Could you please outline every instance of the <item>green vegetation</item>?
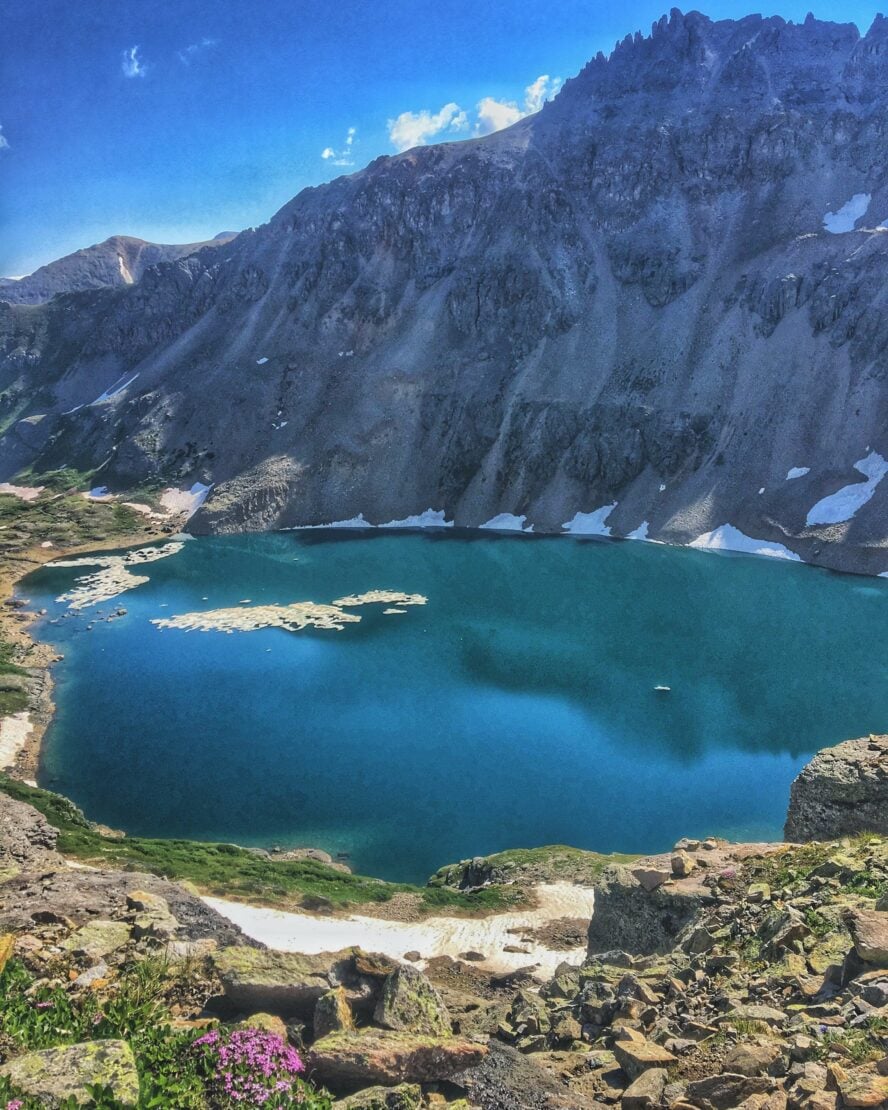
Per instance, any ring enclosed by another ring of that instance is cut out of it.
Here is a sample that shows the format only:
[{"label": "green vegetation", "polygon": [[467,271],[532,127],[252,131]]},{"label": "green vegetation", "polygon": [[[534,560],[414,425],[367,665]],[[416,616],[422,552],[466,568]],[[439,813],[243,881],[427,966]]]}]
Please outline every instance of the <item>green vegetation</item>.
[{"label": "green vegetation", "polygon": [[492,886],[473,893],[395,883],[345,873],[315,860],[279,861],[233,845],[131,837],[120,838],[101,835],[69,800],[0,774],[0,792],[36,807],[59,832],[58,848],[63,854],[80,860],[100,862],[111,868],[151,872],[175,881],[190,880],[201,890],[219,896],[237,897],[275,905],[298,903],[309,910],[388,901],[396,894],[414,894],[420,902],[419,908],[429,912],[444,909],[473,913],[502,910],[526,903],[526,894],[521,888]]},{"label": "green vegetation", "polygon": [[[470,861],[474,871],[480,866],[491,883],[516,882],[534,883],[564,881],[592,884],[606,867],[612,864],[629,864],[639,856],[615,853],[603,854],[563,845],[549,845],[535,848],[507,850],[484,857],[479,861]],[[459,885],[468,864],[464,862],[443,867],[429,880],[429,885],[441,889]]]},{"label": "green vegetation", "polygon": [[[120,503],[91,501],[81,496],[77,490],[81,483],[81,476],[66,471],[35,477],[32,481],[47,486],[46,490],[34,501],[26,501],[11,494],[0,494],[0,527],[3,531],[4,561],[38,543],[49,541],[62,548],[102,542],[137,531],[144,527],[144,517]],[[58,473],[64,474],[73,485],[60,492],[55,486]]]},{"label": "green vegetation", "polygon": [[26,670],[13,662],[13,648],[11,644],[0,639],[0,717],[21,711],[26,708],[28,701],[27,691],[17,687],[17,681],[27,675]]},{"label": "green vegetation", "polygon": [[[218,1084],[218,1059],[198,1043],[203,1030],[196,1028],[175,1029],[167,1003],[189,970],[156,957],[129,964],[109,995],[101,998],[96,993],[70,994],[61,986],[40,985],[20,961],[12,959],[0,974],[0,993],[4,999],[0,1012],[0,1049],[5,1058],[13,1058],[27,1052],[106,1039],[120,1039],[130,1044],[139,1076],[139,1110],[167,1107],[193,1110],[234,1105],[214,1090]],[[329,1110],[330,1099],[296,1078],[285,1105],[299,1105],[308,1110]],[[0,1078],[0,1106],[14,1105],[17,1110],[42,1110],[44,1104],[15,1090],[8,1080]],[[121,1105],[109,1087],[91,1087],[90,1110],[117,1110]],[[60,1110],[70,1110],[83,1105],[69,1098],[57,1104]],[[264,1104],[271,1107],[285,1104],[271,1098]],[[269,1038],[257,1030],[252,1035]]]},{"label": "green vegetation", "polygon": [[[867,832],[847,839],[840,844],[821,842],[790,846],[763,858],[751,871],[754,880],[767,882],[773,890],[791,890],[809,882],[811,878],[835,878],[840,880],[842,892],[869,898],[878,898],[888,892],[888,883],[876,878],[866,859],[873,852],[884,853],[884,839]],[[829,932],[829,921],[819,922],[815,918],[807,923],[817,935]]]}]

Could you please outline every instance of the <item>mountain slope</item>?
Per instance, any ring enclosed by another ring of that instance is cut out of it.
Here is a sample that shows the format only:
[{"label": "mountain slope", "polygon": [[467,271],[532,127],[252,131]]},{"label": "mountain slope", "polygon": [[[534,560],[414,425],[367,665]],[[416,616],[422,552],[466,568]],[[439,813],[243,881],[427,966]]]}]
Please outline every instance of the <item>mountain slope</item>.
[{"label": "mountain slope", "polygon": [[132,284],[138,281],[149,267],[162,262],[174,261],[193,253],[205,246],[221,245],[233,238],[237,233],[225,233],[207,242],[178,245],[157,244],[126,236],[114,236],[98,244],[80,250],[37,269],[34,273],[20,279],[0,279],[0,299],[19,304],[38,304],[51,300],[56,294]]},{"label": "mountain slope", "polygon": [[[122,486],[150,477],[217,484],[191,526],[197,530],[276,527],[364,517],[378,524],[436,508],[461,525],[479,525],[501,513],[524,515],[539,532],[616,502],[606,527],[676,542],[735,543],[735,530],[827,565],[876,573],[888,569],[888,483],[879,483],[880,453],[886,455],[886,234],[878,225],[888,214],[888,21],[879,17],[864,38],[853,26],[758,17],[718,22],[674,11],[646,37],[626,37],[609,58],[597,57],[541,112],[491,136],[378,159],[361,172],[301,193],[265,225],[226,244],[150,270],[131,288],[72,294],[39,308],[0,307],[0,480],[27,466],[103,466],[102,483]],[[847,486],[857,486],[820,515],[836,523],[806,522],[812,506]]]}]

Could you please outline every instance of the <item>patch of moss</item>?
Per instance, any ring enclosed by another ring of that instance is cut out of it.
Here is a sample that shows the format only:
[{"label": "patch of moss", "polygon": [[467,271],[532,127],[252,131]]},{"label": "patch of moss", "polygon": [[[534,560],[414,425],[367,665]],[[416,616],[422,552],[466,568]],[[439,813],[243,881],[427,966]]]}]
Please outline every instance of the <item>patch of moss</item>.
[{"label": "patch of moss", "polygon": [[[607,865],[632,863],[639,856],[618,853],[604,854],[563,845],[550,845],[534,848],[510,849],[480,858],[483,871],[491,873],[491,882],[543,882],[566,881],[589,884],[595,883]],[[441,889],[459,885],[463,871],[469,861],[442,867],[431,878],[428,885]]]}]

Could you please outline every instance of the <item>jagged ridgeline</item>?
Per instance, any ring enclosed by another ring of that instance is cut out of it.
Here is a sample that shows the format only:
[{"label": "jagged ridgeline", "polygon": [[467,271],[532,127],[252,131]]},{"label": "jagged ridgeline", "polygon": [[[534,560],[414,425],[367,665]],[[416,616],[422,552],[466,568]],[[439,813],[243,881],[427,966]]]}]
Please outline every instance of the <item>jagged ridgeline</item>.
[{"label": "jagged ridgeline", "polygon": [[647,523],[648,536],[683,543],[726,523],[827,565],[873,572],[883,571],[888,482],[842,524],[806,523],[812,505],[862,476],[852,468],[870,450],[888,454],[884,288],[888,208],[888,22],[880,16],[864,36],[851,24],[752,17],[721,21],[677,12],[594,59],[539,113],[485,138],[412,150],[298,195],[261,228],[147,270],[134,285],[66,293],[41,306],[0,306],[0,479],[65,465],[87,471],[105,462],[102,482],[124,489],[148,479],[216,484],[191,526],[198,531],[268,528],[353,518],[387,522],[435,508],[460,524],[476,525],[503,513],[524,514],[539,532],[616,501],[607,523],[620,535]]}]

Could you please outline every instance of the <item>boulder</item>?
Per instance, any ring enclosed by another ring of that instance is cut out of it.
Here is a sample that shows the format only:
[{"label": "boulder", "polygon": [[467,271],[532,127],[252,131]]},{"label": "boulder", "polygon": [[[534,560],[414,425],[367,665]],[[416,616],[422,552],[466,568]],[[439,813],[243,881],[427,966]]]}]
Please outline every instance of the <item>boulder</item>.
[{"label": "boulder", "polygon": [[613,1047],[614,1055],[619,1065],[629,1078],[634,1081],[645,1071],[652,1068],[665,1069],[677,1060],[673,1054],[661,1046],[645,1039],[640,1040],[615,1041]]},{"label": "boulder", "polygon": [[667,1073],[665,1069],[657,1068],[650,1068],[641,1073],[623,1093],[621,1105],[621,1110],[647,1110],[652,1107],[657,1107],[661,1104],[667,1080]]},{"label": "boulder", "polygon": [[318,1000],[334,986],[338,985],[354,971],[353,950],[311,955],[254,949],[245,947],[227,947],[212,955],[211,961],[220,977],[225,995],[234,1008],[246,1012],[265,1011],[285,1017],[292,1016],[312,1017]]},{"label": "boulder", "polygon": [[415,1084],[400,1084],[395,1087],[375,1086],[356,1093],[334,1103],[335,1110],[421,1110],[423,1101],[421,1088]]},{"label": "boulder", "polygon": [[126,1042],[118,1040],[98,1040],[63,1047],[40,1050],[19,1057],[0,1067],[0,1075],[8,1079],[16,1088],[51,1107],[59,1105],[67,1099],[73,1099],[77,1104],[86,1105],[91,1102],[90,1088],[97,1085],[110,1087],[117,1104],[122,1107],[136,1107],[139,1097],[139,1080],[132,1051]]},{"label": "boulder", "polygon": [[877,910],[861,910],[850,913],[846,920],[852,936],[857,956],[865,963],[878,968],[888,968],[888,912]]},{"label": "boulder", "polygon": [[784,834],[788,841],[832,840],[862,832],[888,833],[888,735],[876,735],[861,739],[850,740],[819,752],[804,768],[792,785],[789,809]]},{"label": "boulder", "polygon": [[837,1075],[837,1083],[844,1108],[880,1108],[888,1104],[888,1075],[881,1074],[872,1067],[861,1067],[846,1073],[842,1072]]},{"label": "boulder", "polygon": [[316,1038],[321,1038],[333,1032],[350,1030],[354,1028],[354,1017],[343,987],[335,987],[323,994],[318,1000],[315,1006],[313,1020],[313,1030]]},{"label": "boulder", "polygon": [[725,1073],[717,1076],[712,1076],[690,1082],[686,1090],[686,1100],[701,1110],[730,1110],[757,1096],[773,1094],[778,1084],[772,1077],[752,1077],[736,1074]]},{"label": "boulder", "polygon": [[444,1038],[398,1031],[367,1028],[363,1030],[333,1033],[315,1042],[307,1056],[308,1073],[315,1081],[336,1090],[358,1089],[375,1084],[389,1086],[401,1083],[428,1083],[452,1080],[465,1070],[479,1064],[488,1051],[483,1045],[457,1037]]},{"label": "boulder", "polygon": [[288,1038],[288,1031],[285,1022],[277,1015],[259,1012],[251,1015],[246,1019],[237,1024],[235,1028],[243,1030],[259,1030],[279,1036],[285,1043]]},{"label": "boulder", "polygon": [[451,1019],[442,998],[429,981],[420,971],[408,965],[402,965],[388,975],[384,982],[374,1013],[374,1023],[391,1030],[406,1031],[446,1037],[451,1033]]},{"label": "boulder", "polygon": [[81,927],[63,941],[62,946],[66,951],[99,960],[124,946],[130,938],[132,930],[130,926],[123,922],[107,920],[92,921]]},{"label": "boulder", "polygon": [[600,1104],[573,1092],[558,1078],[515,1049],[491,1040],[489,1050],[480,1064],[461,1075],[457,1083],[468,1091],[470,1105],[482,1107],[486,1110],[595,1110]]},{"label": "boulder", "polygon": [[776,1041],[742,1041],[729,1051],[724,1063],[723,1071],[746,1076],[773,1074],[772,1070],[779,1066],[782,1056],[781,1046]]}]

